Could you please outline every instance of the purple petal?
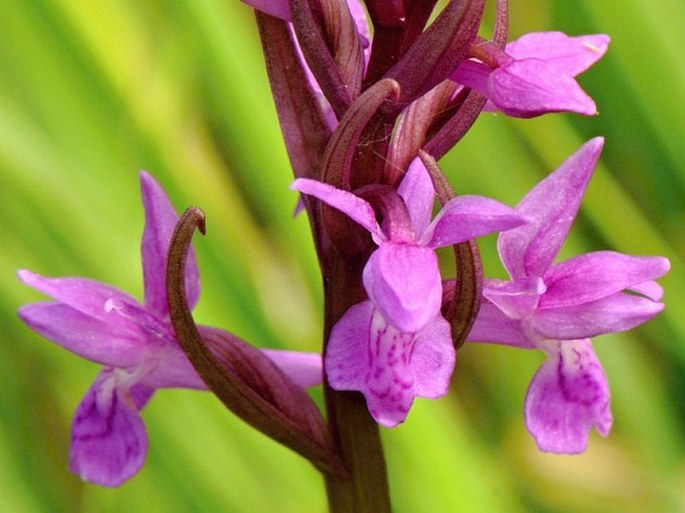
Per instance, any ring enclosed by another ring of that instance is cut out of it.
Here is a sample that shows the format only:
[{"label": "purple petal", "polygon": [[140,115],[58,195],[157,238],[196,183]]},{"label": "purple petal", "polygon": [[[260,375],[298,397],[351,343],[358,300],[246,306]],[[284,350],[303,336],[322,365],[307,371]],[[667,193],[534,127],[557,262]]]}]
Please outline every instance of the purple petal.
[{"label": "purple petal", "polygon": [[385,318],[399,331],[407,333],[414,333],[424,328],[426,324],[435,318],[440,309],[442,298],[442,285],[439,273],[437,257],[434,251],[429,248],[412,244],[383,243],[370,257],[363,271],[363,282],[369,298]]},{"label": "purple petal", "polygon": [[487,97],[489,93],[488,86],[488,79],[493,70],[483,63],[471,60],[463,60],[452,73],[449,78],[456,82],[474,90],[482,95]]},{"label": "purple petal", "polygon": [[514,117],[527,118],[555,112],[571,112],[589,116],[597,113],[595,102],[589,97],[572,77],[561,72],[544,61],[536,59],[525,59],[518,61],[514,60],[494,70],[488,78],[488,91],[486,95],[503,113]]},{"label": "purple petal", "polygon": [[421,159],[416,157],[409,166],[404,177],[399,186],[397,191],[404,201],[408,213],[411,219],[416,239],[419,239],[430,223],[435,197],[435,192],[431,178],[426,168]]},{"label": "purple petal", "polygon": [[456,355],[451,336],[451,329],[449,323],[440,314],[417,335],[414,342],[414,348],[411,354],[410,362],[414,378],[414,391],[417,396],[433,399],[439,398],[447,393],[451,376],[454,369]]},{"label": "purple petal", "polygon": [[262,12],[286,21],[291,21],[291,17],[289,7],[289,2],[286,0],[241,0],[246,4],[258,11]]},{"label": "purple petal", "polygon": [[547,292],[540,300],[539,308],[550,308],[577,305],[606,297],[633,286],[653,287],[644,284],[646,282],[661,277],[670,269],[670,262],[664,257],[637,257],[609,251],[602,251],[581,255],[558,264],[545,273],[544,280],[547,286]]},{"label": "purple petal", "polygon": [[610,40],[609,36],[602,34],[572,37],[560,32],[540,32],[526,34],[517,40],[507,44],[506,52],[515,59],[520,60],[530,58],[534,58],[542,60],[562,73],[572,76],[576,76],[586,70],[596,62],[605,54]]},{"label": "purple petal", "polygon": [[442,317],[429,324],[424,334],[415,335],[399,332],[388,323],[368,300],[350,308],[332,329],[325,359],[326,374],[331,387],[337,390],[356,390],[362,392],[365,397],[371,414],[378,423],[387,427],[393,427],[405,420],[415,397],[424,396],[435,398],[446,393],[448,383],[454,364],[454,351],[451,341],[449,325]]},{"label": "purple petal", "polygon": [[146,430],[138,411],[138,406],[144,404],[152,393],[152,389],[137,388],[135,393],[131,395],[118,382],[117,370],[105,369],[88,391],[77,409],[72,426],[72,442],[70,454],[70,468],[84,480],[110,487],[119,486],[139,471],[144,462],[148,445]]},{"label": "purple petal", "polygon": [[[145,301],[145,306],[150,310],[162,318],[167,318],[168,312],[165,278],[167,253],[172,235],[179,218],[166,194],[159,184],[147,172],[140,172],[142,199],[145,211],[145,226],[142,239],[141,251],[143,270]],[[192,248],[186,266],[185,282],[188,304],[191,309],[196,305],[200,291],[199,282],[199,273]]]},{"label": "purple petal", "polygon": [[455,198],[446,203],[421,238],[419,243],[435,248],[456,244],[477,237],[498,231],[508,230],[525,224],[528,220],[506,205],[486,197],[464,195]]},{"label": "purple petal", "polygon": [[207,386],[198,374],[180,347],[176,344],[167,344],[145,353],[145,361],[141,364],[139,372],[148,371],[140,379],[141,383],[152,388],[183,388],[199,390],[206,390]]},{"label": "purple petal", "polygon": [[536,348],[535,344],[530,341],[523,333],[521,329],[521,321],[509,318],[495,305],[486,303],[481,305],[476,319],[467,338],[468,342],[481,343],[493,343],[528,349]]},{"label": "purple petal", "polygon": [[72,352],[89,360],[109,366],[126,367],[137,365],[141,358],[144,342],[143,334],[126,326],[102,321],[78,311],[64,304],[48,302],[25,305],[18,310],[19,317],[34,331]]},{"label": "purple petal", "polygon": [[18,275],[21,281],[58,301],[86,315],[104,322],[116,324],[123,328],[132,326],[130,322],[120,316],[108,312],[105,306],[108,301],[112,300],[135,305],[139,304],[134,298],[119,290],[106,284],[83,278],[50,278],[41,276],[26,270],[19,270]]},{"label": "purple petal", "polygon": [[659,301],[662,299],[664,292],[662,287],[656,282],[651,280],[645,282],[629,286],[628,289],[632,291],[647,297],[654,301]]},{"label": "purple petal", "polygon": [[151,345],[170,344],[178,344],[170,324],[165,324],[143,307],[121,302],[112,298],[105,303],[105,310],[116,314],[136,325],[150,338]]},{"label": "purple petal", "polygon": [[[273,361],[276,366],[297,385],[301,387],[306,388],[321,384],[323,379],[322,358],[320,354],[316,353],[309,353],[283,350],[265,349],[259,349],[263,354]],[[206,326],[198,326],[198,330],[204,340],[215,340],[221,337],[228,339],[235,339],[238,338],[228,332],[214,327]],[[181,352],[181,358],[187,362],[186,358]],[[170,385],[156,385],[160,387]],[[210,348],[211,352],[214,352],[211,347]]]},{"label": "purple petal", "polygon": [[501,234],[498,240],[498,251],[503,264],[513,279],[529,276],[542,276],[552,263],[565,239],[575,216],[602,149],[604,139],[599,137],[589,141],[570,157],[554,172],[534,187],[518,205],[516,211],[529,218],[529,223]]},{"label": "purple petal", "polygon": [[538,304],[546,290],[544,281],[538,277],[523,278],[509,282],[494,280],[486,280],[485,286],[483,290],[483,296],[497,306],[508,317],[512,319],[522,319],[528,316],[537,308]]},{"label": "purple petal", "polygon": [[608,333],[625,331],[633,328],[651,319],[663,310],[664,305],[646,298],[626,293],[618,293],[611,296],[592,302],[573,306],[550,308],[538,308],[532,317],[531,326],[534,330],[546,338],[562,340],[591,337]]},{"label": "purple petal", "polygon": [[304,388],[307,388],[321,384],[323,379],[322,358],[320,354],[289,351],[283,350],[262,349],[261,351],[275,363],[278,368],[282,371],[296,384]]},{"label": "purple petal", "polygon": [[301,178],[295,180],[291,186],[291,189],[296,190],[304,194],[310,195],[339,210],[366,229],[371,233],[377,243],[386,239],[377,222],[374,210],[368,202],[349,192],[341,190],[327,184],[314,180]]},{"label": "purple petal", "polygon": [[365,61],[368,61],[368,55],[370,51],[371,31],[370,33],[369,21],[367,17],[366,12],[360,0],[347,0],[347,4],[358,31],[362,46],[365,50]]},{"label": "purple petal", "polygon": [[365,378],[369,372],[371,355],[369,349],[370,326],[375,310],[371,301],[364,301],[349,308],[333,327],[329,339],[324,358],[324,367],[328,383],[336,390],[346,390],[363,391],[365,386]]},{"label": "purple petal", "polygon": [[612,415],[610,409],[610,393],[606,377],[600,363],[595,356],[590,340],[574,340],[572,341],[551,343],[548,351],[548,358],[535,375],[530,385],[525,402],[525,416],[527,429],[535,439],[540,450],[547,452],[574,454],[583,452],[586,448],[590,431],[594,426],[602,436],[607,436],[612,426]]}]

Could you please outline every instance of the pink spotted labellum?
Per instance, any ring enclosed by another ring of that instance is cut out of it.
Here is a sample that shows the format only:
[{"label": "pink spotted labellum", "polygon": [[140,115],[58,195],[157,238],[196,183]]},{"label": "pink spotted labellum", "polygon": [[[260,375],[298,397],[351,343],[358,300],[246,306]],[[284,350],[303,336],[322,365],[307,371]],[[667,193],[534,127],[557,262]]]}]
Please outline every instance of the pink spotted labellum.
[{"label": "pink spotted labellum", "polygon": [[[144,462],[148,443],[146,430],[139,412],[158,388],[176,387],[203,390],[207,388],[186,357],[175,337],[169,316],[165,284],[166,254],[178,217],[165,193],[150,175],[143,172],[140,176],[146,221],[141,246],[145,300],[142,305],[131,296],[109,285],[83,278],[47,278],[21,269],[18,274],[24,283],[52,297],[54,301],[29,304],[19,309],[19,316],[31,329],[80,356],[105,366],[78,406],[73,420],[70,466],[82,479],[106,486],[118,486],[138,472]],[[321,359],[319,355],[290,353],[282,351],[264,351],[293,381],[302,386],[310,386],[321,382]],[[195,259],[191,253],[185,271],[186,290],[190,309],[196,304],[199,297],[199,275]]]},{"label": "pink spotted labellum", "polygon": [[584,115],[595,115],[597,111],[595,103],[576,82],[575,77],[585,71],[604,55],[609,43],[609,37],[602,34],[571,37],[559,32],[528,33],[519,39],[507,44],[504,52],[493,45],[484,45],[475,51],[479,60],[471,59],[461,62],[450,77],[455,82],[474,89],[488,99],[487,110],[498,110],[510,116],[527,118],[553,112],[572,112]]},{"label": "pink spotted labellum", "polygon": [[442,284],[435,250],[496,231],[511,229],[526,223],[526,218],[508,207],[491,199],[477,196],[460,196],[446,203],[431,223],[435,193],[431,179],[423,163],[417,158],[411,164],[397,191],[385,190],[382,227],[378,222],[372,204],[354,194],[314,180],[297,179],[291,188],[316,198],[341,211],[370,232],[378,247],[371,255],[363,271],[363,284],[370,299],[349,309],[333,328],[326,351],[325,366],[330,385],[337,390],[359,390],[366,396],[371,414],[380,424],[390,427],[404,421],[414,398],[418,396],[435,398],[445,394],[454,363],[454,350],[447,321],[441,316]]},{"label": "pink spotted labellum", "polygon": [[537,185],[516,207],[516,211],[530,218],[530,223],[501,234],[498,243],[499,255],[512,281],[486,280],[483,293],[488,302],[482,305],[469,337],[470,341],[498,343],[523,348],[539,348],[548,357],[531,382],[525,402],[525,424],[541,450],[558,453],[578,453],[585,450],[592,426],[605,437],[612,426],[609,389],[606,376],[593,350],[589,337],[630,329],[656,316],[663,309],[661,288],[654,280],[668,272],[670,264],[666,258],[630,256],[610,251],[598,251],[578,256],[557,264],[553,262],[567,235],[599,157],[603,144],[603,138],[595,138],[585,144],[558,169]]}]

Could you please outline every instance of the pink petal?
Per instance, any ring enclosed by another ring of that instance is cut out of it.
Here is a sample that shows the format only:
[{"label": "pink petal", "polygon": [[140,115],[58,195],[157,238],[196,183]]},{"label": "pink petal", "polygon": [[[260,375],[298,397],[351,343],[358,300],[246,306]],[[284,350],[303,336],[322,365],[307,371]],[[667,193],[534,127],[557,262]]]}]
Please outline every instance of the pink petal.
[{"label": "pink petal", "polygon": [[532,317],[531,326],[534,330],[546,338],[562,340],[590,337],[608,333],[625,331],[633,328],[651,319],[664,309],[664,305],[646,298],[626,293],[618,293],[611,296],[591,302],[573,306],[549,308],[538,308]]},{"label": "pink petal", "polygon": [[431,178],[421,159],[416,157],[409,166],[404,177],[399,186],[397,192],[403,199],[412,222],[413,229],[417,239],[419,239],[430,223],[435,197],[435,192]]},{"label": "pink petal", "polygon": [[425,243],[432,248],[444,247],[498,231],[508,230],[525,224],[527,220],[521,215],[508,206],[486,197],[463,195],[455,198],[447,202],[423,235],[419,243]]},{"label": "pink petal", "polygon": [[137,365],[141,357],[144,344],[143,334],[126,326],[102,321],[78,311],[66,305],[58,303],[45,302],[26,305],[19,309],[19,317],[34,331],[72,352],[89,360],[109,366],[126,367]]},{"label": "pink petal", "polygon": [[371,365],[370,361],[369,342],[371,321],[375,311],[373,304],[369,301],[364,301],[349,308],[333,327],[329,339],[324,358],[324,367],[328,383],[336,390],[346,390],[363,391],[365,386],[365,380]]},{"label": "pink petal", "polygon": [[417,335],[414,342],[414,348],[411,354],[410,362],[414,376],[414,391],[417,396],[433,399],[439,398],[447,393],[451,376],[454,369],[456,355],[451,336],[451,329],[449,323],[440,314]]},{"label": "pink petal", "polygon": [[365,60],[368,61],[368,55],[370,52],[370,47],[371,35],[369,23],[365,10],[360,0],[347,0],[347,4],[358,31],[362,46],[365,50]]},{"label": "pink petal", "polygon": [[105,310],[109,313],[115,314],[129,321],[133,324],[138,326],[150,339],[151,345],[174,344],[178,343],[176,340],[170,324],[164,323],[146,309],[139,305],[121,302],[115,299],[111,299],[105,302]]},{"label": "pink petal", "polygon": [[581,255],[558,264],[545,273],[544,280],[547,286],[547,292],[540,300],[540,308],[552,308],[560,306],[571,306],[593,301],[609,296],[628,288],[641,285],[645,287],[645,282],[661,277],[670,269],[670,262],[664,257],[637,257],[609,251],[599,251]]},{"label": "pink petal", "polygon": [[416,396],[414,388],[415,382],[414,375],[410,366],[410,358],[414,342],[415,335],[398,331],[384,319],[377,310],[373,315],[370,327],[368,350],[370,354],[370,366],[369,371],[365,378],[363,393],[366,399],[369,411],[374,419],[380,424],[386,427],[393,427],[404,422]]},{"label": "pink petal", "polygon": [[286,21],[291,21],[291,17],[289,7],[289,2],[286,0],[241,0],[246,4],[258,11],[262,12]]},{"label": "pink petal", "polygon": [[206,390],[207,386],[198,374],[178,344],[168,344],[150,349],[145,354],[145,360],[141,367],[141,374],[146,371],[140,378],[140,382],[151,388],[183,388],[199,390]]},{"label": "pink petal", "polygon": [[135,330],[129,321],[119,316],[109,313],[105,307],[106,302],[113,299],[123,303],[138,304],[134,298],[116,288],[103,283],[83,278],[50,278],[41,276],[26,270],[19,270],[18,275],[21,281],[58,301],[84,314],[104,322],[117,324],[121,327]]},{"label": "pink petal", "polygon": [[554,172],[534,187],[518,205],[515,210],[530,219],[528,224],[503,233],[498,240],[498,249],[501,260],[511,277],[515,279],[527,276],[542,276],[551,265],[567,235],[599,157],[603,144],[603,138],[599,137],[589,141],[570,157]]},{"label": "pink petal", "polygon": [[399,332],[388,323],[368,300],[350,308],[337,323],[332,330],[325,358],[326,375],[331,387],[337,390],[354,390],[362,392],[365,397],[371,414],[378,423],[387,427],[393,427],[404,421],[416,396],[436,398],[446,393],[455,358],[448,323],[440,317],[429,323],[424,332],[415,335]]},{"label": "pink petal", "polygon": [[472,89],[486,97],[489,95],[488,84],[488,79],[493,70],[481,62],[470,60],[463,60],[452,73],[449,78],[456,82]]},{"label": "pink petal", "polygon": [[371,301],[387,320],[399,331],[407,333],[414,333],[421,330],[438,314],[442,299],[442,286],[436,253],[429,248],[412,244],[396,244],[388,242],[382,244],[370,257],[363,271],[363,283]]},{"label": "pink petal", "polygon": [[494,70],[488,78],[488,92],[486,96],[505,114],[516,117],[527,118],[555,112],[571,112],[586,115],[595,115],[597,111],[594,101],[589,97],[572,77],[563,73],[540,59],[525,59],[523,60],[514,60]]},{"label": "pink petal", "polygon": [[612,426],[612,415],[610,409],[610,393],[606,377],[600,363],[595,356],[590,340],[574,340],[572,341],[550,343],[547,351],[548,357],[534,377],[530,385],[525,402],[525,417],[527,429],[534,438],[540,450],[548,452],[571,454],[581,453],[586,449],[590,431],[594,426],[602,436],[607,436]]},{"label": "pink petal", "polygon": [[542,60],[560,72],[574,77],[586,70],[596,62],[605,54],[610,40],[609,36],[601,34],[572,37],[560,32],[539,32],[526,34],[517,40],[506,45],[506,52],[515,59],[520,60],[530,58],[534,58]]},{"label": "pink petal", "polygon": [[[141,246],[145,299],[145,307],[162,318],[168,317],[165,277],[167,253],[172,235],[179,218],[166,194],[159,184],[147,172],[140,172],[142,199],[145,211],[145,224]],[[192,248],[186,266],[186,292],[190,309],[194,307],[198,300],[200,291],[199,280],[199,273]]]},{"label": "pink petal", "polygon": [[138,410],[149,398],[152,393],[151,389],[139,389],[132,395],[118,383],[116,372],[109,369],[102,372],[86,394],[76,412],[72,427],[72,442],[70,454],[70,468],[84,480],[110,487],[119,486],[139,471],[143,464],[147,450],[147,434]]},{"label": "pink petal", "polygon": [[274,362],[278,368],[282,371],[296,384],[304,388],[307,388],[321,384],[323,380],[322,358],[320,354],[268,349],[263,349],[262,352]]},{"label": "pink petal", "polygon": [[486,303],[481,305],[475,322],[467,338],[468,342],[483,343],[493,343],[528,349],[536,348],[535,344],[526,337],[521,330],[521,324],[519,320],[512,319],[508,317],[495,305]]},{"label": "pink petal", "polygon": [[544,281],[538,277],[523,278],[509,282],[494,280],[486,280],[484,285],[483,296],[497,306],[508,317],[512,319],[522,319],[528,316],[537,308],[538,304],[546,290]]},{"label": "pink petal", "polygon": [[629,286],[628,289],[632,291],[645,296],[654,301],[659,301],[662,299],[664,292],[663,288],[656,282],[651,280],[645,282]]},{"label": "pink petal", "polygon": [[377,222],[374,210],[368,202],[349,192],[338,189],[332,186],[315,180],[301,178],[295,180],[291,186],[292,189],[314,197],[322,201],[330,206],[339,210],[366,229],[371,233],[377,243],[386,239]]}]

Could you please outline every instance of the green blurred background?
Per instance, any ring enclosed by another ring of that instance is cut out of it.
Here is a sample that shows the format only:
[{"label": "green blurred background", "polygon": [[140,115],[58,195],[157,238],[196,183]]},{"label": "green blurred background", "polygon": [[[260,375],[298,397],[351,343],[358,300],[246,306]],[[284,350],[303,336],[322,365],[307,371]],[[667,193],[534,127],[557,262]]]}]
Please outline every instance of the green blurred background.
[{"label": "green blurred background", "polygon": [[[18,267],[53,276],[80,275],[107,282],[142,296],[139,245],[143,216],[139,200],[137,169],[152,171],[180,210],[192,204],[202,207],[208,215],[208,236],[195,242],[205,284],[196,319],[231,330],[259,346],[318,351],[322,295],[305,217],[291,218],[297,197],[288,190],[291,176],[270,97],[251,11],[235,0],[14,0],[0,3],[0,257],[0,512],[323,512],[327,508],[321,479],[307,462],[246,427],[209,394],[179,390],[160,392],[143,412],[152,442],[144,471],[121,488],[110,490],[83,483],[67,469],[70,416],[99,369],[31,333],[15,318],[17,306],[42,297],[19,283],[14,274]],[[614,39],[606,57],[580,80],[599,105],[600,115],[589,120],[562,114],[524,121],[485,114],[464,141],[441,162],[458,191],[485,194],[515,205],[529,188],[593,135],[607,136],[605,151],[563,255],[598,249],[669,256],[674,267],[665,280],[667,309],[659,318],[630,333],[602,337],[594,343],[612,385],[614,430],[606,441],[593,433],[587,453],[576,457],[540,454],[523,427],[522,405],[528,383],[543,357],[540,353],[489,346],[468,346],[460,352],[451,394],[439,401],[418,400],[405,425],[383,433],[396,512],[685,512],[685,335],[685,299],[681,294],[685,248],[685,68],[681,56],[685,43],[685,4],[681,1],[512,0],[512,39],[528,31],[557,29],[572,34],[606,32]],[[492,236],[482,243],[487,274],[500,275]]]}]

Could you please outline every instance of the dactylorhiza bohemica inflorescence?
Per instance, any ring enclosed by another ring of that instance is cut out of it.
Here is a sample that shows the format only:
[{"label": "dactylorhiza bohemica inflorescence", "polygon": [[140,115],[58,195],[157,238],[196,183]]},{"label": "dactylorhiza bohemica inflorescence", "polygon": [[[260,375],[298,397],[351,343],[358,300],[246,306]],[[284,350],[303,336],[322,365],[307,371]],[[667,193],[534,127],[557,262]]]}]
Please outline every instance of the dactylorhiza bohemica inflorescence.
[{"label": "dactylorhiza bohemica inflorescence", "polygon": [[[71,466],[84,479],[114,487],[141,469],[148,441],[139,412],[156,389],[168,387],[209,388],[229,408],[254,427],[309,459],[324,475],[333,511],[391,510],[377,423],[389,428],[405,421],[416,397],[435,399],[447,393],[458,350],[466,340],[541,349],[548,358],[532,380],[525,403],[525,424],[541,450],[562,453],[583,452],[593,426],[606,437],[612,424],[608,383],[589,338],[636,327],[662,311],[662,290],[655,281],[669,270],[667,259],[598,251],[555,263],[601,153],[603,138],[591,139],[512,208],[490,198],[454,193],[436,161],[462,139],[483,109],[523,118],[558,112],[595,115],[596,104],[574,79],[603,56],[610,42],[607,35],[569,36],[559,32],[529,34],[507,43],[508,8],[506,0],[494,1],[496,16],[493,36],[479,35],[486,0],[452,0],[436,15],[434,0],[262,0],[245,2],[254,7],[269,78],[300,201],[309,218],[324,285],[324,341],[320,355],[257,350],[226,331],[195,325],[190,313],[199,296],[198,271],[189,244],[194,229],[204,230],[204,213],[190,208],[179,220],[158,184],[147,174],[141,174],[146,221],[142,249],[146,296],[143,304],[112,287],[81,278],[46,278],[20,270],[21,280],[55,299],[23,307],[19,313],[28,326],[69,350],[106,366],[77,409],[73,427]],[[511,281],[485,279],[475,238],[499,231],[498,251]],[[450,247],[454,252],[457,277],[442,276],[435,250]],[[303,390],[323,379],[327,421]],[[441,207],[431,222],[436,201]]]}]

